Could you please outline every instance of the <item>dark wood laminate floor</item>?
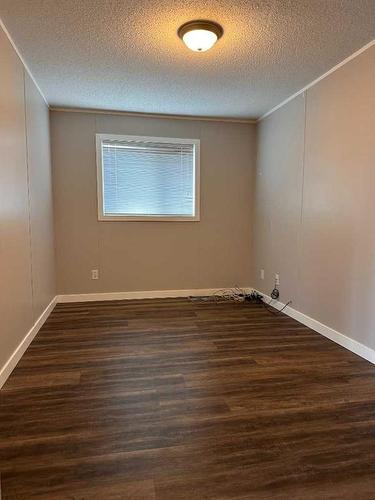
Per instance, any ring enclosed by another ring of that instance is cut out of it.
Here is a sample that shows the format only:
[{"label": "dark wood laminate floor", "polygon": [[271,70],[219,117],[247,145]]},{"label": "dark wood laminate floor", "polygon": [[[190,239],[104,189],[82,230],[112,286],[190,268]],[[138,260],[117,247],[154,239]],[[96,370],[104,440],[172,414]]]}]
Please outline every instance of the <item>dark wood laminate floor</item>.
[{"label": "dark wood laminate floor", "polygon": [[375,499],[375,367],[284,315],[274,316],[260,306],[234,303],[193,303],[183,299],[166,299],[58,305],[1,391],[0,441],[2,499],[120,499],[139,500],[252,499]]}]

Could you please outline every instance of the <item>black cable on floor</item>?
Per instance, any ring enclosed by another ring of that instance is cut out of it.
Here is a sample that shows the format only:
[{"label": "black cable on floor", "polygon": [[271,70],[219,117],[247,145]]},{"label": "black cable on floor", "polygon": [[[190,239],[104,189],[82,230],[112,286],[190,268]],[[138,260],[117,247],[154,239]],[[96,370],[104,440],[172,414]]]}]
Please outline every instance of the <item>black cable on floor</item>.
[{"label": "black cable on floor", "polygon": [[267,303],[263,300],[262,299],[262,303],[266,310],[275,315],[277,315],[281,313],[286,307],[292,303],[292,301],[291,300],[286,303],[280,310],[274,310],[275,308],[272,309],[269,307],[273,301],[273,299],[271,299],[269,303]]}]

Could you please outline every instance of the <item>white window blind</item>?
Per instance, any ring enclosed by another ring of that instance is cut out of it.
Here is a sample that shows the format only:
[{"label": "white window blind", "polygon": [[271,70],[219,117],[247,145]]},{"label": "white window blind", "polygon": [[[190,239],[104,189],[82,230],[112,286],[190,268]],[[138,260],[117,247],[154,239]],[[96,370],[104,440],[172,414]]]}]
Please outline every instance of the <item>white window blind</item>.
[{"label": "white window blind", "polygon": [[98,178],[101,184],[100,209],[103,218],[160,218],[168,220],[168,218],[196,218],[197,197],[197,149],[200,142],[195,140],[155,138],[124,136],[114,136],[98,135],[98,152],[100,156],[98,166],[100,170]]}]

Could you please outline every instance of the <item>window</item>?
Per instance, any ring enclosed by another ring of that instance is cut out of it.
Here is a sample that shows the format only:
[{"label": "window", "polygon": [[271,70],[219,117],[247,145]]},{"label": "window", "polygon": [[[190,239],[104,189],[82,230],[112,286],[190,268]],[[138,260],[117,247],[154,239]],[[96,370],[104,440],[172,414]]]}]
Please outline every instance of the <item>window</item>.
[{"label": "window", "polygon": [[186,221],[199,220],[199,152],[200,140],[190,139],[162,138],[97,134],[98,202],[99,220],[130,220]]}]

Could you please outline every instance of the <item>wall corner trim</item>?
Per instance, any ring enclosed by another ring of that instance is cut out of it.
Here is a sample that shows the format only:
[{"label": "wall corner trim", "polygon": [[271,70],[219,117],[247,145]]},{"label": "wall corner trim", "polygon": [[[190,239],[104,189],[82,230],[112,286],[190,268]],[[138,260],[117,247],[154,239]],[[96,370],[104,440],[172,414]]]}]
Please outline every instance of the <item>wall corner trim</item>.
[{"label": "wall corner trim", "polygon": [[[336,343],[357,355],[374,364],[375,364],[375,350],[374,350],[347,336],[320,322],[289,306],[287,306],[283,312],[287,315]],[[279,309],[285,307],[284,303],[277,301],[273,301],[272,306]],[[270,302],[271,297],[257,290],[255,290]]]},{"label": "wall corner trim", "polygon": [[368,43],[352,54],[320,76],[308,84],[298,91],[287,98],[277,105],[272,108],[257,119],[257,124],[262,120],[288,103],[301,94],[305,93],[309,89],[343,66],[370,48],[375,44],[375,39],[374,39]]},{"label": "wall corner trim", "polygon": [[[24,67],[26,71],[35,85],[41,96],[45,102],[48,108],[49,108],[49,104],[45,96],[36,80],[27,64],[26,63],[23,57],[6,27],[3,21],[0,16],[0,27],[4,32],[20,60]],[[0,386],[1,388],[1,383]]]},{"label": "wall corner trim", "polygon": [[0,371],[0,390],[10,375],[37,334],[49,316],[57,302],[57,297],[54,297],[39,317],[18,346],[5,364]]}]

